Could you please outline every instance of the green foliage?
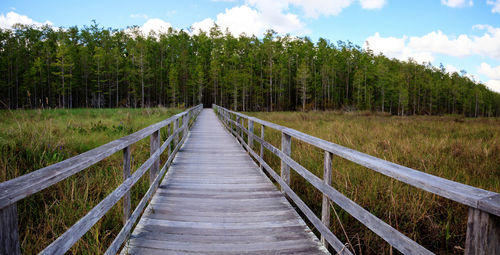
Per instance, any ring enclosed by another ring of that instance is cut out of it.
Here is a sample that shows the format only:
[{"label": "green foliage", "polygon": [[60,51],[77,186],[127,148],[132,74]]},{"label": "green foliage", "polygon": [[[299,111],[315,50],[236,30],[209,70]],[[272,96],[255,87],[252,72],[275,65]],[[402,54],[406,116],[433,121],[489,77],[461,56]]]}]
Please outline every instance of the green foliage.
[{"label": "green foliage", "polygon": [[349,42],[339,41],[335,44],[321,37],[316,44],[308,38],[293,38],[289,36],[279,36],[272,30],[266,32],[261,39],[254,36],[243,35],[235,37],[215,26],[208,33],[190,34],[182,30],[178,31],[171,29],[166,33],[143,36],[137,26],[126,30],[104,29],[94,22],[80,30],[75,26],[65,30],[54,30],[50,27],[37,28],[19,25],[14,30],[0,29],[0,107],[12,109],[20,108],[127,107],[141,107],[161,105],[195,105],[201,102],[208,106],[213,103],[239,110],[267,111],[280,110],[361,110],[387,112],[393,115],[428,115],[457,114],[476,117],[485,116],[500,116],[500,94],[490,91],[484,85],[469,79],[466,72],[447,74],[441,64],[439,68],[428,63],[419,64],[412,60],[401,61],[374,54],[370,49],[363,49]]}]

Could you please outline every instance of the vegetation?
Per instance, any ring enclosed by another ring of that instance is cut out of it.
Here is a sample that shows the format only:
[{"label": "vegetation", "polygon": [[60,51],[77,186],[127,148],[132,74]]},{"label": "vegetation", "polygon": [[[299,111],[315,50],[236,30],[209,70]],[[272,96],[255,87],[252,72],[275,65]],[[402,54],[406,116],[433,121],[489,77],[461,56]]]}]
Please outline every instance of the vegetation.
[{"label": "vegetation", "polygon": [[[250,113],[250,115],[301,131],[308,134],[390,161],[428,173],[459,182],[500,193],[500,122],[499,118],[486,118],[472,119],[459,116],[424,116],[402,117],[364,112],[330,112],[296,112]],[[332,186],[357,203],[414,240],[431,250],[440,254],[458,253],[463,254],[464,250],[467,216],[467,207],[420,190],[338,157],[334,156]],[[335,210],[357,254],[388,254],[390,249],[389,245],[336,205]],[[292,138],[292,158],[322,179],[323,173],[323,151]],[[319,217],[321,214],[321,193],[292,170],[291,186]],[[279,132],[267,128],[265,136],[274,146],[280,148],[281,136]],[[331,230],[345,243],[346,238],[333,211]],[[278,158],[266,150],[265,159],[279,174],[280,162]],[[260,135],[260,126],[256,124],[255,133]]]},{"label": "vegetation", "polygon": [[[146,108],[142,109],[71,109],[11,111],[0,111],[0,182],[8,180],[58,162],[134,132],[180,112],[178,109],[155,108],[153,109]],[[17,202],[18,210],[20,236],[22,251],[26,254],[34,254],[39,252],[63,233],[118,186],[122,181],[122,153],[118,152],[99,163],[43,191]],[[119,202],[71,249],[71,253],[86,254],[103,254],[122,226],[122,206]],[[132,146],[132,171],[138,168],[149,156],[149,137],[140,141]],[[132,189],[132,207],[134,208],[149,187],[148,173]],[[162,131],[162,138],[165,139],[166,132]],[[166,162],[165,154],[160,162]]]},{"label": "vegetation", "polygon": [[448,74],[442,65],[437,67],[427,63],[423,65],[411,60],[403,62],[375,54],[369,49],[363,49],[349,42],[340,41],[335,44],[323,39],[315,43],[306,37],[277,36],[275,32],[269,31],[260,39],[255,36],[240,35],[236,37],[215,26],[207,33],[194,33],[169,29],[168,33],[143,36],[137,27],[121,30],[100,28],[95,22],[88,27],[81,29],[74,27],[56,30],[47,26],[40,28],[19,25],[14,30],[0,28],[0,107],[9,108],[138,107],[164,105],[175,106],[181,103],[187,106],[203,102],[206,106],[215,103],[232,109],[259,111],[325,109],[364,110],[388,112],[394,115],[439,114],[457,114],[469,116],[500,116],[500,94],[490,91],[483,85],[469,79],[465,72]]}]

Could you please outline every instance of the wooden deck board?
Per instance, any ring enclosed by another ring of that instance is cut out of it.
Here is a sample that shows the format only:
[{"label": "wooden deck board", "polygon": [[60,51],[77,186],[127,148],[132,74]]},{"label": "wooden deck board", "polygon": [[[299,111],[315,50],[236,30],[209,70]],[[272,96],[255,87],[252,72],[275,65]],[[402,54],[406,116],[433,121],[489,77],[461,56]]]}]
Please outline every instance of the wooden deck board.
[{"label": "wooden deck board", "polygon": [[209,109],[202,111],[194,125],[188,139],[177,155],[170,169],[171,173],[162,182],[122,251],[122,254],[275,254],[329,254],[293,208],[237,142],[235,138],[228,133],[217,119],[213,111]]}]

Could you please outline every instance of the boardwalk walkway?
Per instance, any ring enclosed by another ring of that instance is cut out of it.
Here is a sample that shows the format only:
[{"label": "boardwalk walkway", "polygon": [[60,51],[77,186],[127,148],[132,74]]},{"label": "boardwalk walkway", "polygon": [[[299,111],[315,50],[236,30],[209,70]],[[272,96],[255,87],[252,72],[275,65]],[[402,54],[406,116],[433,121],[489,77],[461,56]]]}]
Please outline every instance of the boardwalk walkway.
[{"label": "boardwalk walkway", "polygon": [[277,254],[328,254],[325,249],[293,208],[278,190],[251,159],[234,137],[229,134],[218,120],[212,109],[206,109],[201,112],[191,131],[190,135],[176,157],[170,169],[122,251],[122,254]]}]

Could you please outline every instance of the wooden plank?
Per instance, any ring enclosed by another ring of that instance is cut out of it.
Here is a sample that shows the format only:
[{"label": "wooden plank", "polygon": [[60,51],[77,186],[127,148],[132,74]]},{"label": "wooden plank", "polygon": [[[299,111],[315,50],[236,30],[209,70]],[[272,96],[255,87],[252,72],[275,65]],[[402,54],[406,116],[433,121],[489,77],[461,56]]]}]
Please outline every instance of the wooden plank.
[{"label": "wooden plank", "polygon": [[[52,165],[2,183],[0,183],[0,208],[3,208],[20,200],[30,195],[40,191],[71,176],[113,154],[136,142],[145,138],[157,130],[167,125],[182,116],[185,112],[173,116],[165,120],[149,126],[132,134],[113,141],[86,152]],[[188,109],[192,111],[199,108],[199,106]]]},{"label": "wooden plank", "polygon": [[[324,167],[323,180],[325,184],[326,185],[331,186],[332,176],[332,155],[330,152],[326,151],[324,153]],[[327,196],[323,194],[322,197],[322,210],[321,219],[323,224],[328,228],[330,227],[330,202]],[[321,238],[322,243],[327,247],[327,242],[323,236]]]},{"label": "wooden plank", "polygon": [[500,217],[488,213],[475,208],[469,207],[468,216],[465,249],[465,254],[470,255],[477,255],[500,254]]},{"label": "wooden plank", "polygon": [[[230,251],[237,255],[253,251],[252,245],[260,241],[266,244],[260,248],[267,251],[283,250],[280,242],[293,243],[297,245],[303,243],[307,249],[297,248],[296,251],[312,254],[329,254],[289,203],[257,166],[244,150],[224,128],[225,121],[218,122],[213,111],[204,110],[193,125],[192,132],[175,159],[166,177],[151,200],[144,214],[132,233],[132,237],[122,252],[143,251],[142,246],[155,245],[157,253],[168,253],[181,250],[196,250],[204,253],[216,251]],[[239,123],[232,132],[241,134],[243,126]],[[225,151],[218,153],[218,148],[227,148],[233,148],[228,155]],[[239,249],[225,250],[217,248],[219,243],[225,249],[240,247]],[[224,237],[227,242],[215,241],[217,237]],[[188,236],[197,236],[191,240]],[[240,138],[241,143],[246,143]],[[154,249],[147,252],[153,253]]]},{"label": "wooden plank", "polygon": [[16,204],[12,204],[7,207],[0,209],[0,255],[8,255],[12,254],[14,255],[21,254],[19,238],[18,231],[18,221],[17,208]]},{"label": "wooden plank", "polygon": [[[123,149],[123,179],[124,181],[130,177],[130,170],[131,164],[130,166],[131,156],[131,150],[130,146],[127,146],[127,147]],[[124,196],[123,199],[123,223],[125,224],[129,218],[130,217],[131,209],[130,191],[127,191]]]}]

